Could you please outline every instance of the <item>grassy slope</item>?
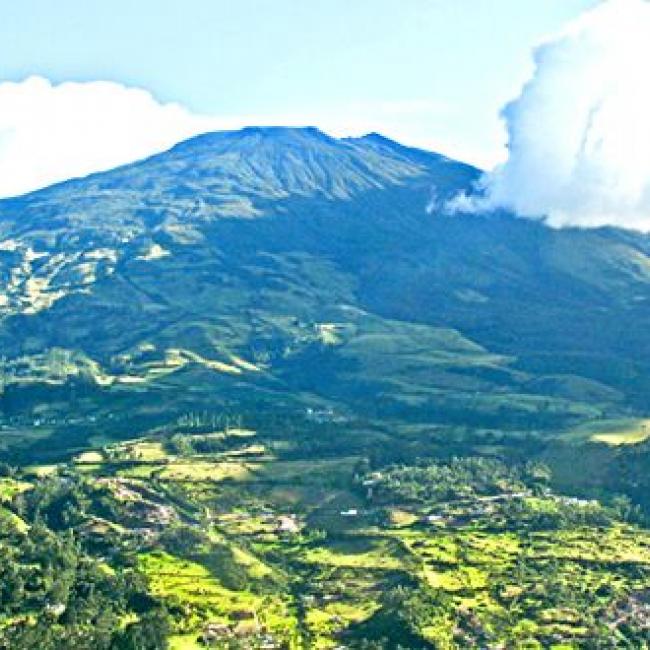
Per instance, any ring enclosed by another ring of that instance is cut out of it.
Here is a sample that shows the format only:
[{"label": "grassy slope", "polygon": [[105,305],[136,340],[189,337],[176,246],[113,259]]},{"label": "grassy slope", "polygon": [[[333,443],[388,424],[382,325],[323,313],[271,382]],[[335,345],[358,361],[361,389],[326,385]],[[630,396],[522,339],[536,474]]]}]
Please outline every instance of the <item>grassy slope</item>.
[{"label": "grassy slope", "polygon": [[365,452],[392,439],[429,445],[430,438],[461,440],[471,432],[486,437],[485,446],[516,447],[526,434],[544,438],[588,422],[646,415],[650,390],[647,237],[615,231],[555,231],[538,224],[501,215],[459,218],[424,212],[434,184],[441,200],[475,180],[476,170],[377,138],[341,143],[314,132],[250,130],[196,139],[148,161],[0,203],[0,279],[6,298],[1,309],[3,443],[9,453],[54,460],[85,448],[92,440],[130,437],[172,423],[189,412],[241,416],[255,424],[262,412],[279,439],[288,428],[309,433],[314,424],[307,411],[335,419],[330,434]]},{"label": "grassy slope", "polygon": [[[509,646],[582,648],[594,631],[594,618],[602,624],[615,623],[626,600],[647,587],[650,540],[647,532],[620,522],[608,527],[572,527],[564,530],[530,531],[524,518],[503,528],[501,505],[488,512],[475,511],[482,502],[471,499],[448,504],[459,522],[436,528],[419,523],[432,504],[392,503],[391,507],[415,515],[377,525],[372,504],[359,495],[353,479],[356,458],[327,461],[307,459],[281,460],[265,456],[250,460],[251,471],[234,482],[230,477],[231,461],[226,453],[193,459],[175,458],[150,441],[134,441],[105,451],[113,460],[89,463],[78,457],[76,466],[85,468],[92,487],[98,480],[125,475],[117,461],[158,470],[155,479],[122,484],[174,507],[194,527],[209,507],[210,546],[190,549],[189,556],[154,547],[136,549],[139,566],[149,578],[149,591],[166,602],[172,613],[171,647],[180,650],[199,648],[196,640],[207,621],[237,626],[237,610],[256,611],[260,623],[291,647],[333,648],[356,635],[369,633],[384,604],[384,594],[396,585],[429,585],[445,603],[443,611],[419,630],[422,639],[450,648],[480,645],[485,636]],[[279,536],[275,531],[277,516],[296,513],[301,533]],[[558,507],[553,495],[527,499],[530,510],[552,511]],[[233,555],[227,571],[212,560],[216,549],[226,546]],[[343,518],[339,512],[354,505],[362,514],[355,518]],[[228,586],[234,569],[245,580],[240,587]],[[118,498],[113,515],[119,523],[125,500]],[[214,470],[207,476],[202,468],[207,462]],[[444,498],[435,508],[446,508]],[[142,522],[131,522],[123,531]],[[468,512],[479,513],[461,519]]]}]

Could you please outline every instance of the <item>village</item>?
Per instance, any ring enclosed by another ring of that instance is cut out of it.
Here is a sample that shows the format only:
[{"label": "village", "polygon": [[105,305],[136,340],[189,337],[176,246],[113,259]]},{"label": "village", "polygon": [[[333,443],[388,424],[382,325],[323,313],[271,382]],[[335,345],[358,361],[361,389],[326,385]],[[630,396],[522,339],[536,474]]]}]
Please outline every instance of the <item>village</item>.
[{"label": "village", "polygon": [[[518,589],[517,580],[535,580],[534,567],[529,577],[515,578],[512,573],[524,544],[529,544],[526,557],[545,556],[556,543],[569,572],[576,570],[572,558],[625,553],[628,532],[611,530],[586,550],[579,532],[583,521],[607,527],[606,511],[596,500],[556,494],[536,477],[529,483],[509,468],[464,460],[430,466],[371,468],[357,457],[330,461],[274,460],[250,431],[195,435],[194,440],[230,441],[223,452],[179,454],[180,446],[155,438],[132,440],[75,455],[72,463],[48,468],[49,481],[58,481],[66,490],[81,484],[88,493],[89,509],[77,530],[83,545],[98,552],[102,561],[110,563],[118,552],[129,554],[148,578],[152,593],[165,600],[176,614],[172,647],[225,647],[236,642],[252,648],[293,648],[294,638],[310,638],[322,648],[346,648],[349,632],[381,610],[383,593],[398,579],[430,585],[463,602],[471,597],[496,599],[491,607],[506,607]],[[650,621],[648,602],[637,582],[626,595],[615,600],[604,615],[613,631],[632,625],[647,628]],[[485,612],[464,606],[457,609],[456,634],[468,644],[490,636]],[[540,625],[561,640],[566,637],[560,619],[569,615],[539,612]],[[505,587],[493,595],[488,591],[493,570]],[[536,469],[525,471],[535,477],[544,473]]]}]

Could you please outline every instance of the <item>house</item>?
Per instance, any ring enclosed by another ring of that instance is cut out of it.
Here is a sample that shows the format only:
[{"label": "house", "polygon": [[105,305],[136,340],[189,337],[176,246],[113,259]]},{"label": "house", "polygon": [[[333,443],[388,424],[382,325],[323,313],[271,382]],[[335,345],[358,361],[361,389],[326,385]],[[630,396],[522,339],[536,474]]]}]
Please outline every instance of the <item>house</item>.
[{"label": "house", "polygon": [[583,508],[590,507],[597,507],[600,503],[596,500],[590,500],[582,499],[574,497],[567,497],[561,496],[556,498],[556,500],[564,505],[570,506],[574,506]]},{"label": "house", "polygon": [[153,524],[164,525],[169,524],[176,519],[176,514],[172,506],[163,505],[142,501],[139,504],[142,510],[143,510],[144,518],[148,523]]},{"label": "house", "polygon": [[132,529],[131,533],[135,537],[143,544],[152,544],[156,542],[159,536],[159,532],[151,528],[142,527]]},{"label": "house", "polygon": [[258,646],[259,650],[275,650],[280,647],[278,643],[275,638],[269,634],[264,634],[258,641]]},{"label": "house", "polygon": [[227,638],[230,634],[231,631],[229,626],[225,624],[217,622],[210,622],[204,626],[201,636],[201,641],[206,645],[221,639]]},{"label": "house", "polygon": [[339,601],[343,598],[342,594],[336,593],[332,593],[330,594],[326,594],[322,595],[321,599],[323,603],[330,603]]},{"label": "house", "polygon": [[299,528],[296,519],[294,515],[288,516],[280,516],[277,521],[276,532],[279,533],[295,533],[299,532]]},{"label": "house", "polygon": [[62,603],[54,603],[52,604],[47,604],[45,608],[46,613],[56,618],[62,615],[66,610],[66,605]]},{"label": "house", "polygon": [[261,630],[259,624],[255,621],[241,621],[235,626],[232,631],[234,636],[241,638],[249,637],[254,636],[260,634]]},{"label": "house", "polygon": [[425,521],[427,524],[434,525],[440,525],[444,524],[445,519],[442,515],[434,514],[430,514],[425,517]]}]

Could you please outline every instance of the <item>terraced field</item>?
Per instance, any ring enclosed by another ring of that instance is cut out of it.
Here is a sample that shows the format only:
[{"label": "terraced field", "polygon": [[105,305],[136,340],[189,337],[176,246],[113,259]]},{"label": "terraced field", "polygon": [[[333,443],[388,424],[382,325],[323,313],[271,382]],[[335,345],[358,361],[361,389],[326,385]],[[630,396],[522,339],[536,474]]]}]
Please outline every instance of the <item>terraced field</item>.
[{"label": "terraced field", "polygon": [[[624,522],[616,511],[595,501],[562,496],[534,482],[547,480],[541,469],[520,470],[480,460],[453,460],[447,465],[369,469],[365,458],[345,457],[329,460],[273,457],[254,431],[233,430],[162,437],[127,441],[75,456],[72,466],[56,468],[45,478],[3,479],[2,488],[7,507],[36,484],[76,467],[93,509],[101,504],[103,515],[92,515],[84,534],[119,537],[147,581],[149,595],[164,604],[170,616],[168,639],[171,650],[199,650],[210,633],[214,647],[227,647],[237,639],[247,647],[356,648],[372,642],[391,649],[400,639],[414,648],[514,647],[579,649],[608,638],[622,644],[650,631],[650,607],[645,600],[650,584],[650,532]],[[437,475],[438,489],[409,491],[406,485],[411,477],[420,485]],[[192,454],[187,443],[200,445],[224,444],[223,452]],[[245,461],[233,461],[247,449]]]}]

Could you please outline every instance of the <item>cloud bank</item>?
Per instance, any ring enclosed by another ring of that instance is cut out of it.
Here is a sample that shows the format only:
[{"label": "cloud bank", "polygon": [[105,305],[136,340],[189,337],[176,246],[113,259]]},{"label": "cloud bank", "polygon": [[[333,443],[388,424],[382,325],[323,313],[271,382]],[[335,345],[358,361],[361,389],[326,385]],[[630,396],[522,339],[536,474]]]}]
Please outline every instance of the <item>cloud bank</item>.
[{"label": "cloud bank", "polygon": [[24,81],[0,83],[0,196],[13,196],[59,181],[124,164],[166,149],[183,139],[212,127],[215,120],[192,114],[178,104],[160,104],[149,92],[136,88],[129,88],[117,83],[101,81],[80,83],[68,82],[56,85],[41,77],[31,77]]},{"label": "cloud bank", "polygon": [[643,0],[606,0],[571,23],[560,33],[537,48],[534,55],[535,71],[519,96],[502,110],[508,133],[508,159],[480,180],[481,198],[458,196],[449,207],[457,211],[484,211],[502,208],[526,217],[545,218],[550,225],[589,227],[612,225],[650,232],[650,74],[650,3]]}]

